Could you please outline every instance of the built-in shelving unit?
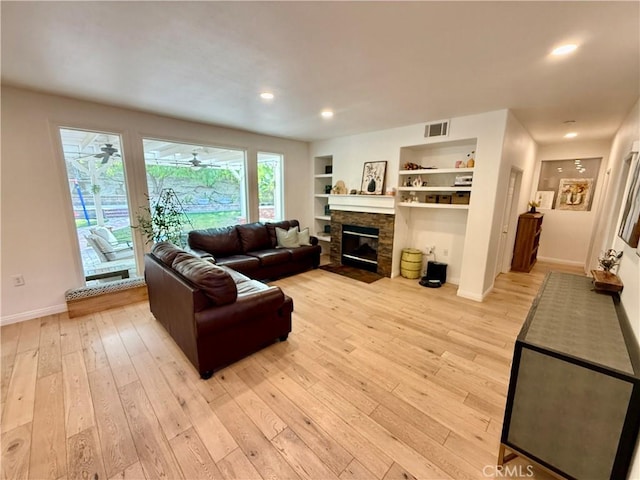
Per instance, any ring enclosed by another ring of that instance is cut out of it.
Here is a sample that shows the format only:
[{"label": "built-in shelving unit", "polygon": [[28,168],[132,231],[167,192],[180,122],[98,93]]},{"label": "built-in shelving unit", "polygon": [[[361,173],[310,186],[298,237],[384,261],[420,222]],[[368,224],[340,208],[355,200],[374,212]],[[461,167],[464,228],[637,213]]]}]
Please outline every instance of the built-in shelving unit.
[{"label": "built-in shelving unit", "polygon": [[333,158],[330,154],[326,156],[319,156],[314,158],[314,200],[314,234],[319,240],[324,250],[328,251],[328,244],[330,241],[330,232],[326,232],[326,226],[330,226],[331,217],[329,210],[329,201],[330,189],[333,184],[333,176],[332,172],[333,162]]},{"label": "built-in shelving unit", "polygon": [[[401,148],[401,154],[400,163],[401,167],[409,163],[429,168],[410,169],[400,169],[398,184],[399,200],[397,205],[401,207],[420,208],[467,209],[472,190],[472,185],[456,185],[456,180],[465,177],[473,180],[474,167],[454,168],[457,162],[466,162],[468,153],[476,149],[476,139],[463,140],[405,147]],[[446,203],[447,195],[455,195],[462,192],[466,195],[457,195],[461,201],[467,203]],[[435,197],[428,193],[439,193]]]}]

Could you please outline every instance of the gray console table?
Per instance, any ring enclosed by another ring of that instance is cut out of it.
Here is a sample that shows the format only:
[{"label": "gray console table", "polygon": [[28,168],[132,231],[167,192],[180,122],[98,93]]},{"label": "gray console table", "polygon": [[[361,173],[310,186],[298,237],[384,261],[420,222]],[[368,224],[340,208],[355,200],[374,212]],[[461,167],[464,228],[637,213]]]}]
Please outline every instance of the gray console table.
[{"label": "gray console table", "polygon": [[[640,357],[638,345],[616,293],[599,293],[594,291],[590,278],[556,272],[547,275],[516,341],[498,461],[500,465],[517,455],[525,457],[566,478],[587,479],[623,479],[627,476],[640,425]],[[506,449],[513,453],[505,456]]]}]

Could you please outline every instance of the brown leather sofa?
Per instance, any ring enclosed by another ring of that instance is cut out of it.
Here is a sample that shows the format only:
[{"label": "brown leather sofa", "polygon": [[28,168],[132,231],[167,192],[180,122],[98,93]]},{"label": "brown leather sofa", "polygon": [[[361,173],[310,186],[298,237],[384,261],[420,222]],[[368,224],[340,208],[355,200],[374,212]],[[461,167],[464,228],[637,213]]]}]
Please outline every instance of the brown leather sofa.
[{"label": "brown leather sofa", "polygon": [[214,371],[248,355],[278,339],[285,341],[291,329],[292,299],[284,294],[279,287],[266,285],[224,266],[219,266],[186,252],[166,241],[154,245],[151,253],[145,255],[145,275],[151,311],[157,320],[162,324],[204,379],[210,378]]},{"label": "brown leather sofa", "polygon": [[208,258],[218,265],[224,265],[255,279],[273,279],[319,267],[321,250],[316,237],[310,236],[310,246],[302,246],[294,248],[277,248],[276,227],[288,230],[293,227],[300,228],[298,220],[291,220],[274,223],[253,223],[220,228],[191,231],[188,236],[188,243],[191,250],[196,254],[204,258]]}]

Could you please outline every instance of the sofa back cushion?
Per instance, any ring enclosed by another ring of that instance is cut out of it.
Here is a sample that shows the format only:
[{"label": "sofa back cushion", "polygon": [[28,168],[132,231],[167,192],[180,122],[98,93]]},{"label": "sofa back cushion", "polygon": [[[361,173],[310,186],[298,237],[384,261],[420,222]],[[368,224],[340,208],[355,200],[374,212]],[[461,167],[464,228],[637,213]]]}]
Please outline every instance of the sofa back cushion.
[{"label": "sofa back cushion", "polygon": [[270,223],[266,223],[265,225],[269,234],[271,248],[276,248],[277,244],[277,236],[275,231],[276,227],[284,230],[288,230],[293,227],[299,227],[299,222],[296,220],[285,220],[285,221]]},{"label": "sofa back cushion", "polygon": [[163,241],[155,244],[152,248],[151,253],[163,263],[168,266],[172,266],[173,262],[178,254],[186,252],[173,244],[167,241]]},{"label": "sofa back cushion", "polygon": [[238,233],[242,247],[244,253],[272,248],[267,228],[261,223],[256,222],[244,225],[238,225],[237,228]]},{"label": "sofa back cushion", "polygon": [[242,253],[242,248],[236,226],[199,230],[194,230],[188,233],[188,243],[191,248],[205,251],[211,254],[215,257],[223,257],[230,256]]},{"label": "sofa back cushion", "polygon": [[172,265],[173,269],[201,289],[211,300],[216,305],[225,305],[235,302],[237,295],[237,290],[236,285],[233,279],[227,272],[204,260],[185,252],[186,253],[179,253],[175,258]]}]

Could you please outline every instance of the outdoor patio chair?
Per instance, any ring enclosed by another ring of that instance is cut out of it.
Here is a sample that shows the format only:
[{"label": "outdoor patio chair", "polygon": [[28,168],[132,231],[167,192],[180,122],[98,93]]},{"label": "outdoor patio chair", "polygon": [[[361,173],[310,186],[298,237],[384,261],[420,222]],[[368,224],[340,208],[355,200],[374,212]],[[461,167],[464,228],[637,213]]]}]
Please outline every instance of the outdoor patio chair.
[{"label": "outdoor patio chair", "polygon": [[134,255],[132,246],[123,244],[112,245],[100,235],[94,234],[85,235],[87,242],[94,250],[101,262],[105,263],[108,262],[133,258]]}]

